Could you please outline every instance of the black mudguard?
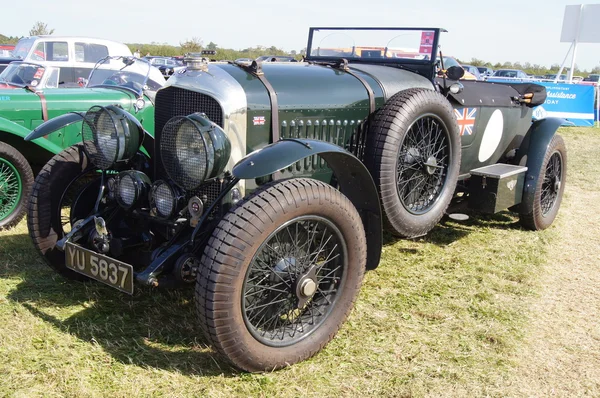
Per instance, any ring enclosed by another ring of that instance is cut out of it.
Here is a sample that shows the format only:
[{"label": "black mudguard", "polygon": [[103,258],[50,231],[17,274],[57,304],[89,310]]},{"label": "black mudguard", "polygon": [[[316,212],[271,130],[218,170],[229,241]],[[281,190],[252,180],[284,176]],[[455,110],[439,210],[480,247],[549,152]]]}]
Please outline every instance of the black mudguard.
[{"label": "black mudguard", "polygon": [[376,186],[368,170],[360,160],[339,146],[322,141],[306,139],[284,139],[251,153],[237,163],[232,170],[234,176],[241,179],[253,179],[270,175],[310,156],[317,155],[323,158],[336,175],[340,190],[354,205],[361,216],[366,234],[367,244],[367,269],[375,269],[379,264],[382,246],[382,221],[380,204]]},{"label": "black mudguard", "polygon": [[547,149],[558,128],[563,124],[567,124],[566,120],[559,118],[545,118],[534,122],[527,132],[519,148],[516,163],[527,167],[522,201],[517,210],[522,213],[531,213],[533,209],[535,191],[542,166]]}]

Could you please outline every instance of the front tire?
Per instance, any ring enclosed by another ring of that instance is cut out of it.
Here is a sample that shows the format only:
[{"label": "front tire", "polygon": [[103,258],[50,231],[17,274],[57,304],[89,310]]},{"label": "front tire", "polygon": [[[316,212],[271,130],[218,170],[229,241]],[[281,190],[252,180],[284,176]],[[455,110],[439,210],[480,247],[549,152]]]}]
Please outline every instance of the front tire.
[{"label": "front tire", "polygon": [[395,94],[376,114],[369,130],[365,155],[365,162],[373,177],[378,189],[383,210],[386,229],[397,236],[410,238],[426,234],[438,223],[444,214],[452,198],[459,174],[461,151],[459,130],[452,106],[444,96],[432,90],[424,89],[409,89]]},{"label": "front tire", "polygon": [[203,333],[217,349],[237,367],[252,372],[278,369],[309,358],[322,349],[334,336],[349,314],[360,288],[366,264],[366,238],[361,219],[356,209],[344,195],[329,185],[312,179],[298,178],[266,185],[228,213],[215,229],[205,249],[197,279],[195,295],[198,316]]},{"label": "front tire", "polygon": [[[67,268],[65,261],[65,253],[57,248],[56,244],[72,227],[72,218],[71,205],[76,197],[80,194],[83,187],[90,181],[89,177],[94,169],[83,149],[83,145],[79,144],[71,147],[61,152],[48,161],[36,178],[34,184],[28,209],[28,227],[29,233],[35,247],[46,263],[54,270],[66,278],[76,280],[87,280],[88,278]],[[90,210],[93,209],[94,203],[88,203]]]},{"label": "front tire", "polygon": [[532,211],[528,213],[520,213],[520,224],[531,230],[542,230],[547,228],[552,224],[558,213],[565,187],[567,167],[567,156],[566,147],[564,141],[560,135],[555,135],[551,141],[547,148],[542,166],[539,171],[533,202]]},{"label": "front tire", "polygon": [[17,225],[25,215],[27,206],[27,202],[31,191],[34,180],[32,169],[25,157],[17,150],[4,142],[0,142],[0,230],[7,230]]}]

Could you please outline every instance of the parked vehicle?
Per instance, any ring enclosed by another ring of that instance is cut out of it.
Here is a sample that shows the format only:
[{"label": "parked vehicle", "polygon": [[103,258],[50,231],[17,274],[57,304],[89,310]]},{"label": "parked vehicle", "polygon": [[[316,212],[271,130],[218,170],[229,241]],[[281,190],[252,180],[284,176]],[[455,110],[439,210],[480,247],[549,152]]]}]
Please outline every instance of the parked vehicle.
[{"label": "parked vehicle", "polygon": [[583,82],[589,82],[598,83],[600,80],[600,74],[591,74],[584,78],[583,77]]},{"label": "parked vehicle", "polygon": [[471,73],[474,77],[475,75],[476,80],[484,80],[480,73],[478,68],[476,67],[475,66],[462,64],[461,66],[462,66],[465,71]]},{"label": "parked vehicle", "polygon": [[[7,229],[17,224],[24,216],[28,198],[35,176],[39,170],[50,158],[64,149],[80,141],[81,124],[74,124],[73,117],[78,118],[73,112],[85,112],[91,104],[106,106],[117,106],[138,118],[149,133],[153,133],[154,113],[153,103],[155,93],[164,83],[164,79],[158,70],[150,66],[147,62],[123,57],[107,57],[98,63],[89,78],[86,88],[72,89],[55,88],[51,90],[38,91],[36,86],[25,82],[19,83],[14,79],[9,83],[10,89],[0,89],[0,229]],[[22,139],[35,128],[48,119],[53,124],[67,119],[68,123],[61,133],[38,138],[32,142],[26,142]],[[31,64],[19,62],[19,68],[23,65],[28,68]],[[12,64],[3,73],[10,72],[10,68],[17,68]]]},{"label": "parked vehicle", "polygon": [[24,61],[59,68],[60,72],[59,80],[65,83],[77,83],[79,79],[87,79],[97,61],[108,56],[132,56],[130,49],[124,44],[108,40],[85,37],[61,36],[49,35],[45,36],[33,36],[20,39],[12,52],[12,58],[0,59],[0,72],[12,61]]},{"label": "parked vehicle", "polygon": [[[48,162],[35,180],[27,222],[34,245],[49,266],[68,279],[94,279],[132,295],[135,285],[160,287],[187,283],[194,286],[198,323],[206,339],[237,367],[250,371],[273,370],[299,362],[317,353],[333,338],[352,309],[365,271],[378,267],[382,245],[382,224],[394,235],[409,237],[424,235],[440,221],[453,199],[485,213],[511,209],[519,214],[522,225],[532,230],[550,227],[558,211],[565,185],[566,152],[562,138],[554,133],[564,120],[550,118],[532,122],[532,107],[546,101],[544,86],[458,81],[465,71],[457,66],[436,70],[440,28],[310,28],[306,62],[240,64],[189,59],[185,70],[172,76],[156,96],[154,147],[145,154],[138,151],[145,133],[132,114],[106,107],[92,107],[83,117],[82,142],[63,151]],[[394,47],[394,58],[379,50],[352,51],[356,42],[377,49]],[[36,129],[35,135],[50,134],[58,125],[47,123]],[[344,58],[321,54],[345,54]]]},{"label": "parked vehicle", "polygon": [[494,74],[494,70],[488,67],[483,67],[479,66],[481,67],[477,67],[480,73],[480,74],[484,80],[488,77]]},{"label": "parked vehicle", "polygon": [[[479,80],[477,76],[470,72],[461,65],[455,58],[447,56],[444,56],[442,60],[443,60],[443,66],[444,70],[454,66],[459,67],[464,70],[464,75],[460,78],[463,80]],[[438,64],[438,67],[441,69],[442,65]]]},{"label": "parked vehicle", "polygon": [[526,73],[521,70],[513,69],[497,69],[492,76],[488,77],[487,81],[493,82],[510,80],[516,82],[529,81],[529,77]]},{"label": "parked vehicle", "polygon": [[183,68],[184,66],[183,60],[170,57],[149,56],[143,58],[146,59],[154,66],[158,68],[167,80],[174,72]]}]

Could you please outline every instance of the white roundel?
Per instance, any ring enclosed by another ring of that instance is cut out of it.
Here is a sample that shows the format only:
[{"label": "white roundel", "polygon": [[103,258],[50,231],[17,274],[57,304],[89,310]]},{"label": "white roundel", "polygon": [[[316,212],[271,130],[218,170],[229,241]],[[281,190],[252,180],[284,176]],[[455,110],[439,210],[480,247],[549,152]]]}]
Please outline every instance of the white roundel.
[{"label": "white roundel", "polygon": [[484,162],[492,156],[496,150],[502,138],[503,128],[504,122],[502,112],[497,109],[493,113],[486,126],[480,146],[478,158],[479,162]]}]

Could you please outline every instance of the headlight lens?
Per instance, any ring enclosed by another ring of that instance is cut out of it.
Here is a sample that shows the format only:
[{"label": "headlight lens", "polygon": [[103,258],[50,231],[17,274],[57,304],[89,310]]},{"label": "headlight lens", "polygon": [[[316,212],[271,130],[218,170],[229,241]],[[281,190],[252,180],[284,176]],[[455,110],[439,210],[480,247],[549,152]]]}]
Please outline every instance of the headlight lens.
[{"label": "headlight lens", "polygon": [[116,106],[110,106],[104,107],[98,106],[94,106],[87,111],[85,115],[82,130],[82,134],[85,151],[93,163],[93,164],[102,169],[108,169],[117,162],[127,160],[134,156],[141,145],[144,133],[141,124],[132,116]]},{"label": "headlight lens", "polygon": [[150,204],[153,210],[155,210],[157,215],[162,218],[169,218],[173,216],[178,209],[178,205],[181,200],[173,188],[167,182],[159,180],[154,183],[151,189],[150,198]]},{"label": "headlight lens", "polygon": [[137,171],[127,171],[119,174],[118,181],[118,186],[116,194],[117,203],[124,208],[129,209],[141,199],[146,197],[150,187],[150,180],[143,172]]},{"label": "headlight lens", "polygon": [[216,177],[223,172],[229,158],[231,150],[231,145],[225,133],[219,126],[212,122],[203,114],[194,114],[184,117],[174,117],[167,122],[161,134],[160,142],[161,156],[164,168],[170,178],[183,188],[187,190],[193,190],[208,179]]}]

